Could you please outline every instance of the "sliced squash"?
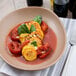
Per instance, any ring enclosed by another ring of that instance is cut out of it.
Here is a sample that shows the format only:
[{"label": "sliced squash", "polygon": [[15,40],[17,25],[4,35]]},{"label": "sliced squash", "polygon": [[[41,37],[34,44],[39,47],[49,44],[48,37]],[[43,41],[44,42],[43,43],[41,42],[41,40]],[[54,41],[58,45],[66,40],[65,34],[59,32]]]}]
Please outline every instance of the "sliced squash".
[{"label": "sliced squash", "polygon": [[34,47],[35,46],[29,45],[25,46],[24,46],[22,50],[22,55],[26,60],[31,61],[35,60],[37,57],[37,53]]},{"label": "sliced squash", "polygon": [[38,36],[42,41],[44,37],[44,34],[42,30],[38,29],[36,31],[37,38]]},{"label": "sliced squash", "polygon": [[34,21],[30,21],[29,23],[29,27],[31,27],[31,25],[34,25],[36,29],[41,29],[41,26],[39,25],[40,24]]},{"label": "sliced squash", "polygon": [[43,40],[44,36],[44,34],[42,30],[38,29],[35,29],[37,30],[33,32],[29,35],[32,37],[37,37],[42,40]]},{"label": "sliced squash", "polygon": [[29,34],[27,33],[23,34],[21,34],[19,38],[19,39],[21,43],[26,42],[24,41],[29,39]]}]

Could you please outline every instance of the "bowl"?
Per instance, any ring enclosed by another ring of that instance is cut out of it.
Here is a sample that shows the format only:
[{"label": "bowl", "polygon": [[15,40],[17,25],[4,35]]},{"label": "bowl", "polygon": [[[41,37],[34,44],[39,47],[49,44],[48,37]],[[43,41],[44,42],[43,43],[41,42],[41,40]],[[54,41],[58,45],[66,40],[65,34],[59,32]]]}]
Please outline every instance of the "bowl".
[{"label": "bowl", "polygon": [[[0,55],[3,59],[3,60],[9,64],[10,65],[18,69],[27,70],[38,70],[46,68],[51,66],[57,62],[59,60],[63,53],[65,48],[66,42],[66,36],[65,31],[63,26],[64,26],[60,21],[58,17],[50,10],[40,7],[26,7],[28,8],[24,8],[16,10],[12,12],[3,18],[0,22],[0,46],[1,44],[0,49]],[[26,21],[32,20],[35,16],[38,16],[36,15],[40,15],[42,16],[44,21],[46,21],[49,27],[55,32],[57,39],[57,45],[55,51],[52,56],[53,57],[48,57],[50,58],[46,61],[39,64],[33,65],[32,66],[28,64],[25,64],[17,60],[16,57],[11,56],[13,55],[8,54],[8,50],[7,52],[5,44],[6,37],[10,30],[18,24],[23,22]]]}]

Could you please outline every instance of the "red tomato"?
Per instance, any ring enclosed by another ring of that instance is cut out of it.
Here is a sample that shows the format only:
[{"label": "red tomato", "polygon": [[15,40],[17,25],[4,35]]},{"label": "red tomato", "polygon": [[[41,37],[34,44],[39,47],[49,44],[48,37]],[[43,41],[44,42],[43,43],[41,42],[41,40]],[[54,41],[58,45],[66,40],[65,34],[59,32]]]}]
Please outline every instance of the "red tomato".
[{"label": "red tomato", "polygon": [[43,20],[41,23],[41,28],[44,33],[47,31],[48,27],[48,26]]},{"label": "red tomato", "polygon": [[19,42],[13,41],[9,43],[8,46],[9,49],[12,54],[16,55],[20,55],[21,53],[21,46]]},{"label": "red tomato", "polygon": [[43,45],[37,49],[37,51],[38,57],[42,59],[43,58],[44,58],[49,55],[52,49],[51,49],[47,43]]},{"label": "red tomato", "polygon": [[43,58],[44,58],[49,55],[52,49],[51,48],[47,48],[49,49],[43,53],[41,53],[43,54],[38,57],[42,59]]},{"label": "red tomato", "polygon": [[30,42],[31,41],[27,40],[21,44],[21,48],[22,48]]},{"label": "red tomato", "polygon": [[15,28],[11,31],[11,39],[15,41],[18,41],[19,40],[18,36],[20,36],[18,34],[17,27]]}]

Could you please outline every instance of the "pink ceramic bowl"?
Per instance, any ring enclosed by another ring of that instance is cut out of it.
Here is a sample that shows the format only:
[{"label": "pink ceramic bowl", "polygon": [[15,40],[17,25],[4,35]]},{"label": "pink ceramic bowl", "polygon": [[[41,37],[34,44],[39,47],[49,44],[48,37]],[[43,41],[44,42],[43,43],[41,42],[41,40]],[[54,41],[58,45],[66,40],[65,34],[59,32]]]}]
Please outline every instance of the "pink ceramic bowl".
[{"label": "pink ceramic bowl", "polygon": [[[0,55],[5,61],[6,62],[10,65],[16,68],[24,70],[38,70],[46,68],[51,66],[57,62],[60,58],[62,55],[63,54],[66,42],[66,38],[65,31],[62,24],[57,16],[50,10],[44,8],[38,7],[26,7],[28,8],[24,8],[16,10],[12,12],[3,18],[0,22]],[[52,54],[52,58],[51,55],[48,60],[39,64],[31,65],[25,64],[17,60],[16,57],[11,56],[13,55],[8,54],[8,53],[5,46],[5,42],[6,36],[9,32],[15,25],[25,21],[33,20],[32,19],[36,16],[38,15],[41,15],[42,16],[44,21],[46,21],[50,28],[55,32],[57,39],[57,46],[55,51],[53,55]]]}]

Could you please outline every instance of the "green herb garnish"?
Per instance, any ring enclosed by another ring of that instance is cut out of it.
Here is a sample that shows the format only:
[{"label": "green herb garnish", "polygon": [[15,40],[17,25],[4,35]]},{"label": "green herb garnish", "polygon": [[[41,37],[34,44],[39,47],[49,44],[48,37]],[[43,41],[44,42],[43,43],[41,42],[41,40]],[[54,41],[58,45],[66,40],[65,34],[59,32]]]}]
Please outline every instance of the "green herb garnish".
[{"label": "green herb garnish", "polygon": [[31,42],[32,45],[37,46],[37,42],[35,41]]},{"label": "green herb garnish", "polygon": [[30,31],[28,28],[26,24],[23,24],[19,26],[18,29],[18,33],[19,35],[23,33],[30,33],[34,31],[36,31],[36,29],[34,25],[31,25]]},{"label": "green herb garnish", "polygon": [[42,16],[37,16],[32,20],[39,23],[40,25],[42,21]]},{"label": "green herb garnish", "polygon": [[23,33],[30,33],[29,29],[28,28],[26,25],[27,24],[23,24],[19,26],[18,29],[18,33],[19,35]]},{"label": "green herb garnish", "polygon": [[36,29],[34,25],[31,25],[30,32],[36,31]]}]

